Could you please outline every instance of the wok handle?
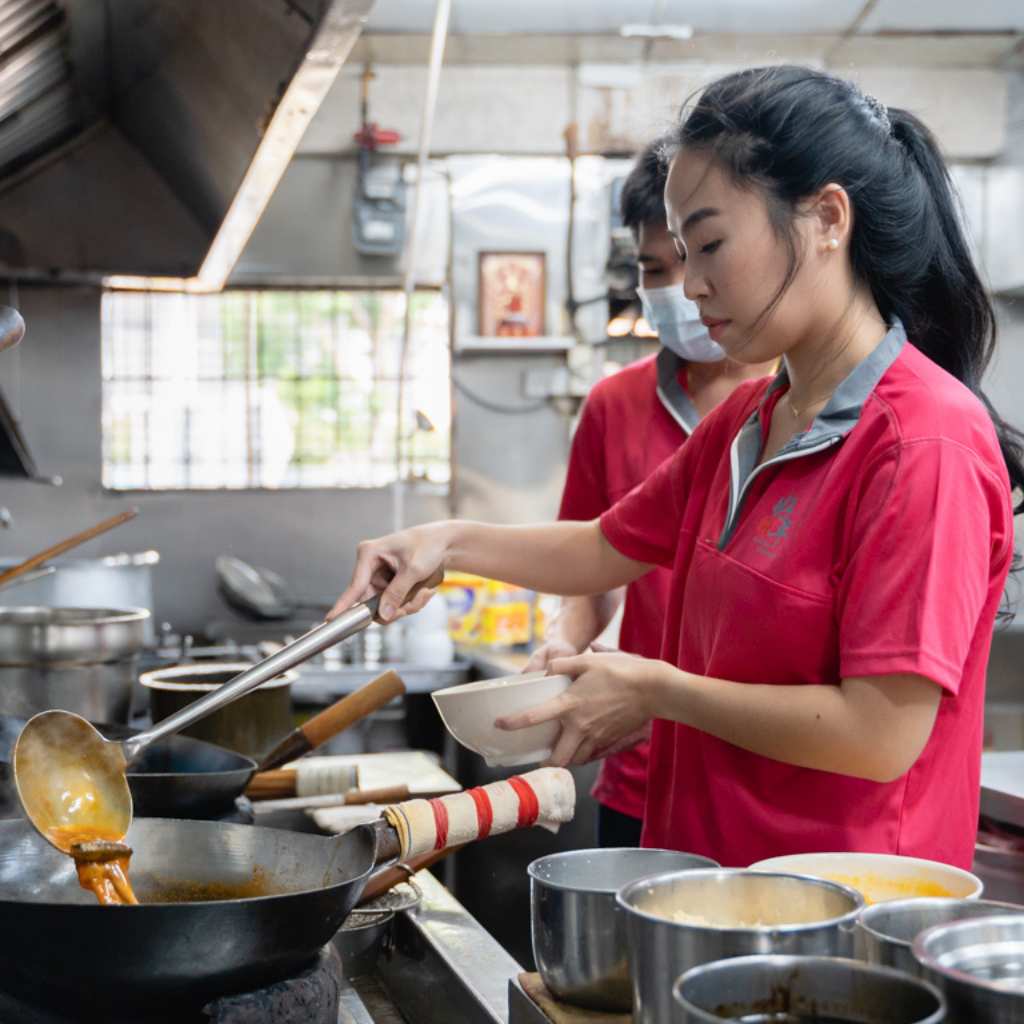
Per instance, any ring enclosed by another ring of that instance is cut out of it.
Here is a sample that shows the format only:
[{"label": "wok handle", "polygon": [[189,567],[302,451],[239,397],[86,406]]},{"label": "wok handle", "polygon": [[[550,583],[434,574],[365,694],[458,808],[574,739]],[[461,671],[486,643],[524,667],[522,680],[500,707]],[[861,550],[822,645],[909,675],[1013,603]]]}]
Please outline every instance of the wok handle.
[{"label": "wok handle", "polygon": [[402,860],[537,824],[554,831],[573,818],[576,796],[573,775],[563,768],[541,768],[530,772],[459,793],[430,799],[414,799],[386,807],[382,813],[398,843],[398,855]]},{"label": "wok handle", "polygon": [[420,871],[427,870],[444,858],[462,848],[462,846],[456,846],[444,850],[431,852],[380,870],[370,877],[357,905],[362,905],[374,899],[398,885],[409,880]]},{"label": "wok handle", "polygon": [[387,671],[318,714],[290,733],[264,757],[258,768],[260,772],[275,768],[301,757],[406,692],[405,684],[395,671]]}]

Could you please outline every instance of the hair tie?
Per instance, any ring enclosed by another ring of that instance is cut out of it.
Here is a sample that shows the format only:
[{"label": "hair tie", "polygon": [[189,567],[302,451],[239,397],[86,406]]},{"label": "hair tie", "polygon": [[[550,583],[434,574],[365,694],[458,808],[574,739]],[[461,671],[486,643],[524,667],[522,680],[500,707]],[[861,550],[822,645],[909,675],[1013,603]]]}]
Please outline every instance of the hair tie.
[{"label": "hair tie", "polygon": [[871,94],[861,93],[863,99],[868,109],[875,119],[879,124],[887,136],[892,133],[892,125],[887,106]]}]

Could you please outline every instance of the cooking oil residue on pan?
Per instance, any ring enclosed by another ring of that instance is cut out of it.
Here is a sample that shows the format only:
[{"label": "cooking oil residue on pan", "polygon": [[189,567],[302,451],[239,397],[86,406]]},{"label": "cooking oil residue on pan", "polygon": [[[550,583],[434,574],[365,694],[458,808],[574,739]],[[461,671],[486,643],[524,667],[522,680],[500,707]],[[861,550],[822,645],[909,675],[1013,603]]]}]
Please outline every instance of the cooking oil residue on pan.
[{"label": "cooking oil residue on pan", "polygon": [[249,879],[237,882],[182,880],[159,883],[144,894],[143,902],[147,904],[157,904],[224,901],[261,897],[284,893],[284,889],[273,886],[262,868],[256,868]]}]

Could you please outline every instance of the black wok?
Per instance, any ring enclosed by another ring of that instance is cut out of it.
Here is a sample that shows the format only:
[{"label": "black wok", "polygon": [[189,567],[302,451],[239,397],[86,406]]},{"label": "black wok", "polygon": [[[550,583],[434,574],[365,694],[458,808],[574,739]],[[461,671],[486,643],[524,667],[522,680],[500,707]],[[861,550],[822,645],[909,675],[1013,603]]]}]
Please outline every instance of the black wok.
[{"label": "black wok", "polygon": [[[142,906],[104,907],[78,885],[72,861],[42,840],[27,821],[11,820],[0,823],[0,990],[30,1003],[68,1013],[88,1006],[97,1019],[113,1011],[167,1012],[169,1007],[197,1007],[216,997],[262,987],[299,972],[334,935],[358,899],[377,858],[378,835],[394,834],[385,824],[363,825],[340,837],[325,837],[243,825],[149,818],[135,820],[126,838],[133,849],[131,879]],[[146,903],[169,888],[207,885],[262,889],[269,894],[207,902]]]},{"label": "black wok", "polygon": [[[156,741],[141,752],[127,773],[135,815],[145,817],[213,818],[232,811],[236,797],[242,794],[257,769],[256,761],[239,753],[190,737],[173,735]],[[10,764],[10,753],[26,720],[0,715],[0,818],[21,816]],[[98,724],[97,728],[108,739],[122,739],[139,731],[120,725]]]}]

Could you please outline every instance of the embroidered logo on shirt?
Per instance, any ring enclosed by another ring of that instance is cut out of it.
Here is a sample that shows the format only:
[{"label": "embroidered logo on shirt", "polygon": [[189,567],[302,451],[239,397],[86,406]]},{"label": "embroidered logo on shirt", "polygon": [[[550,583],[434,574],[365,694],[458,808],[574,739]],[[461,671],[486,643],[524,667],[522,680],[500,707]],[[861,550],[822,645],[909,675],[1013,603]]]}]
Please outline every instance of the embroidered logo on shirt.
[{"label": "embroidered logo on shirt", "polygon": [[773,507],[771,513],[762,517],[758,522],[755,529],[754,544],[763,554],[775,554],[780,547],[792,524],[797,499],[792,495],[779,499]]}]

